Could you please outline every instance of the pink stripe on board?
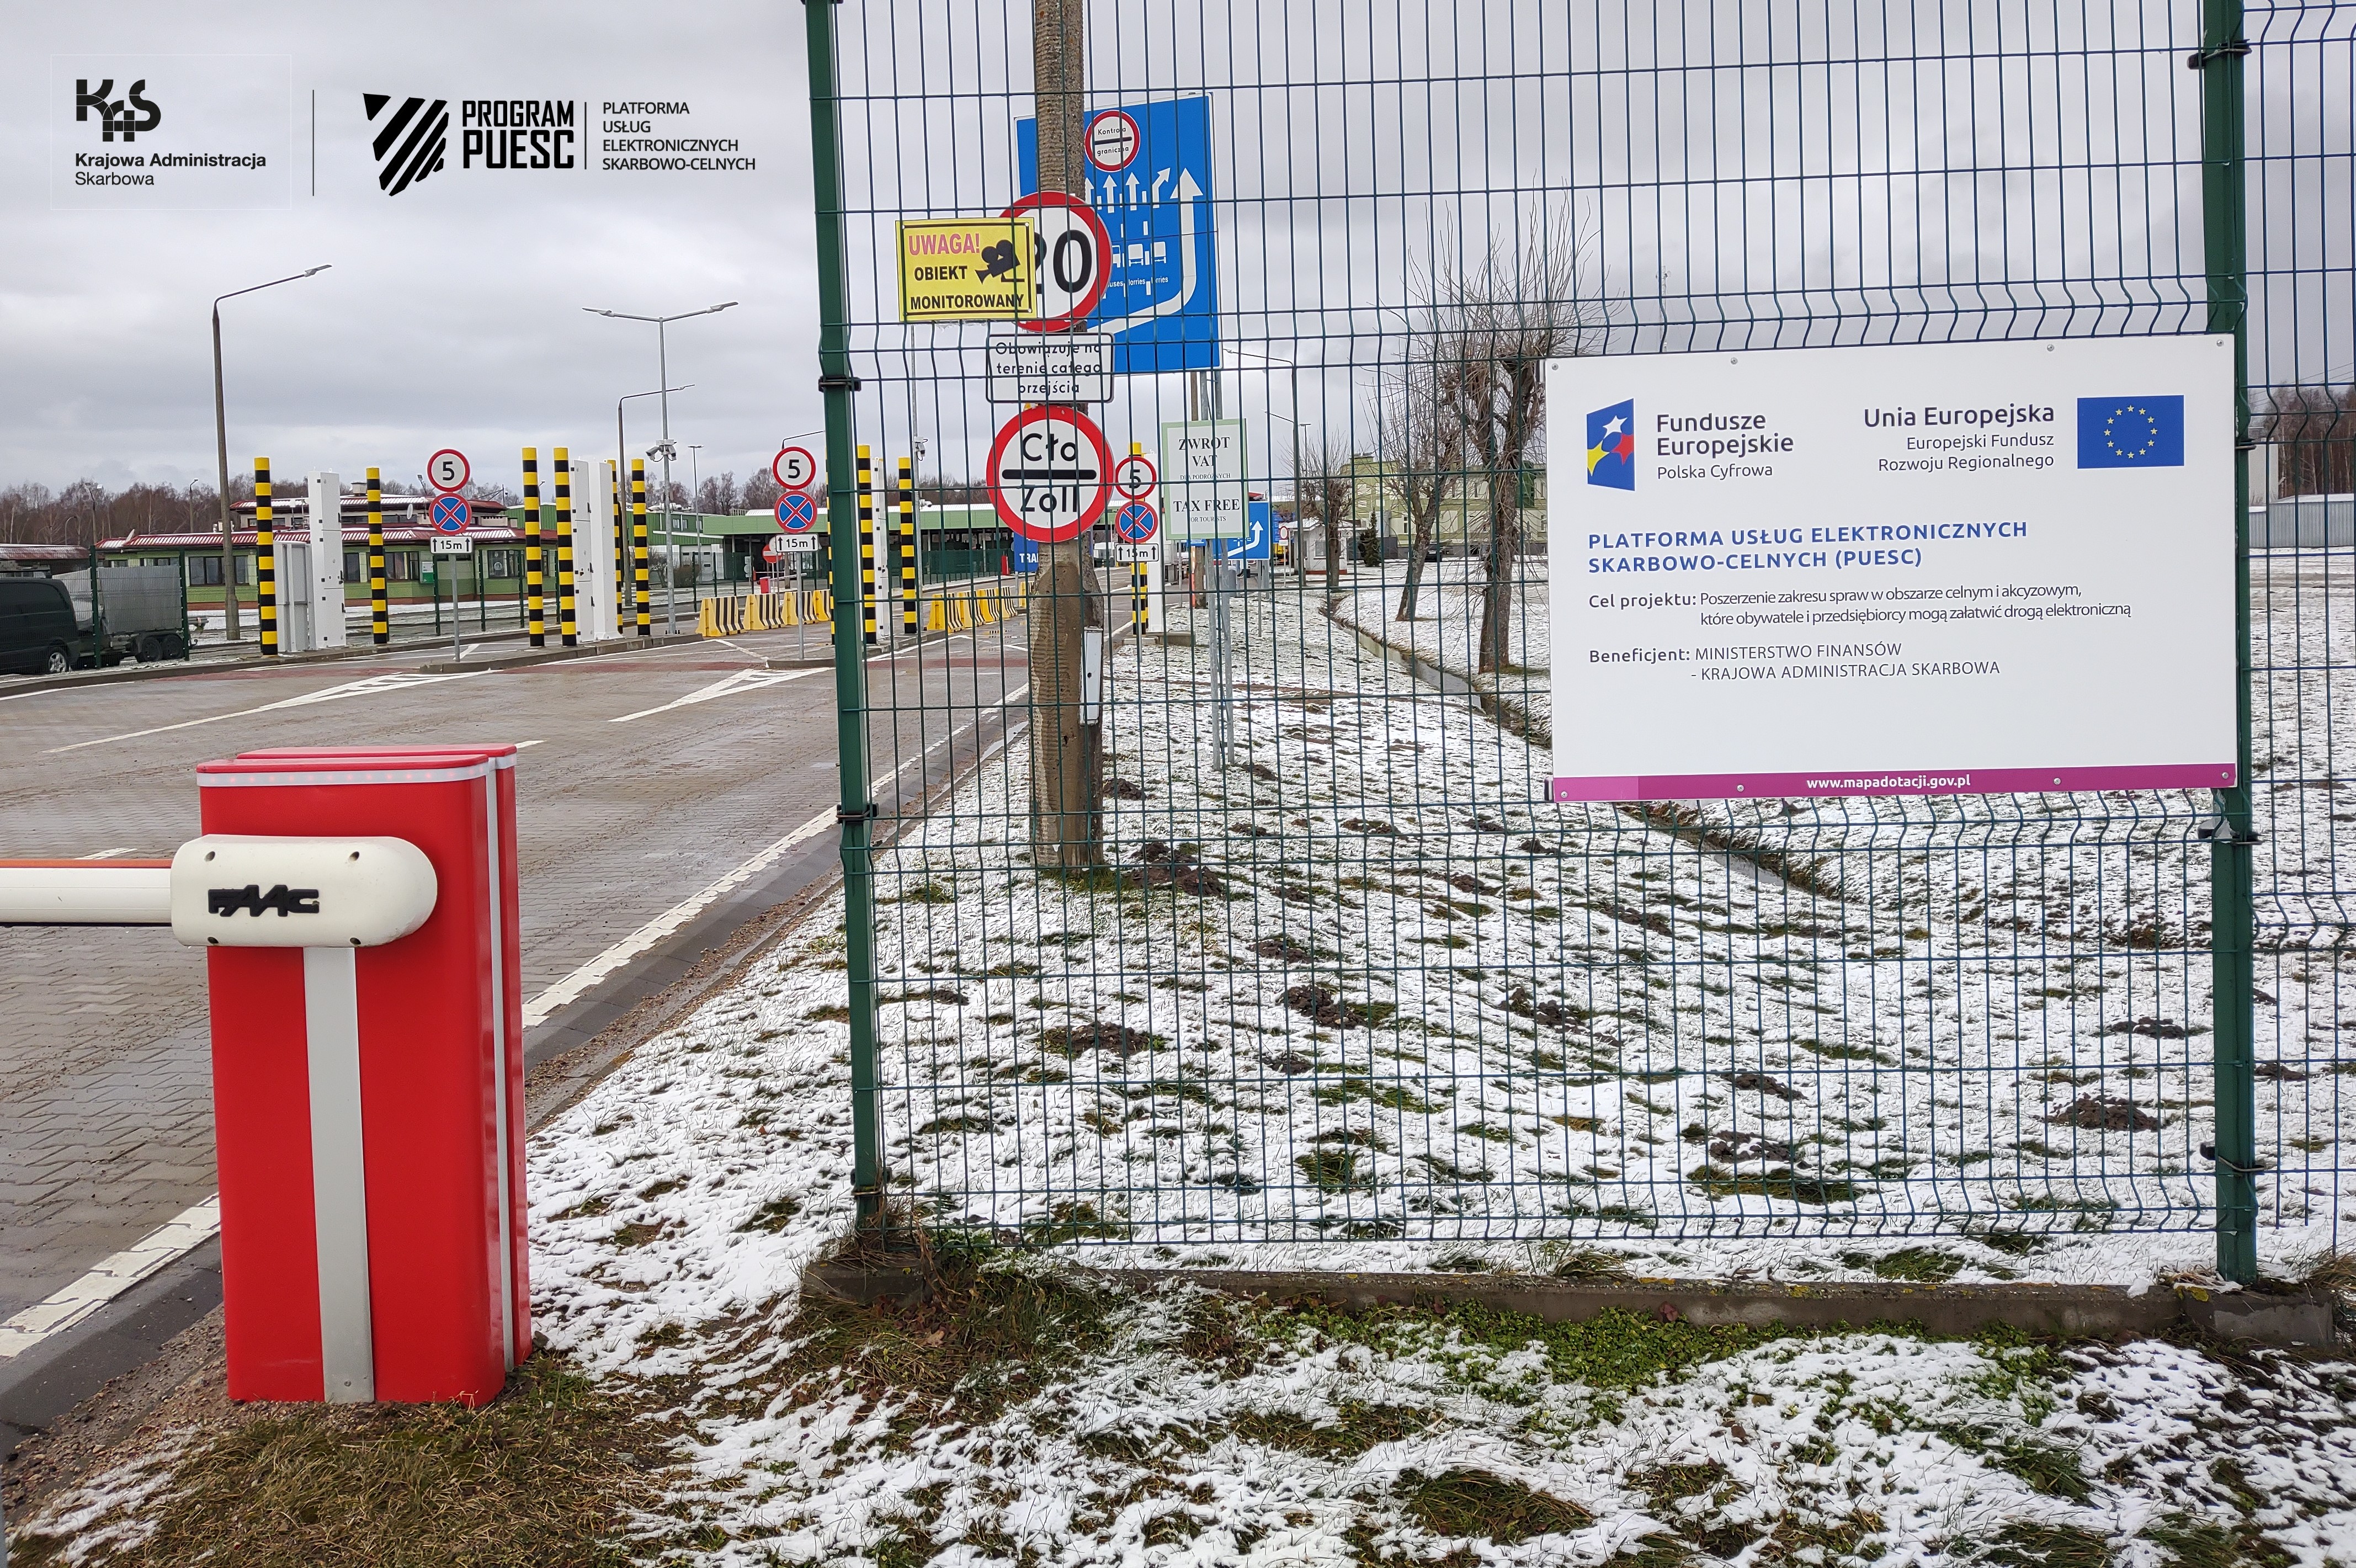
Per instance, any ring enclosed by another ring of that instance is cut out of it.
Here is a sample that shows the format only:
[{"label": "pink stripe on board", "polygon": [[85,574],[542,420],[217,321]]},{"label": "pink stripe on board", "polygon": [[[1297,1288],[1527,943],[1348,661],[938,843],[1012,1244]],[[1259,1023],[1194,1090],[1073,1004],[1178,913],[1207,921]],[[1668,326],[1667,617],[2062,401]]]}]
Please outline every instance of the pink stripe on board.
[{"label": "pink stripe on board", "polygon": [[1554,779],[1552,798],[1557,802],[1907,794],[1970,794],[2229,788],[2236,781],[2234,764],[2184,764],[2072,768],[1922,770],[1853,769],[1807,773],[1745,773]]}]

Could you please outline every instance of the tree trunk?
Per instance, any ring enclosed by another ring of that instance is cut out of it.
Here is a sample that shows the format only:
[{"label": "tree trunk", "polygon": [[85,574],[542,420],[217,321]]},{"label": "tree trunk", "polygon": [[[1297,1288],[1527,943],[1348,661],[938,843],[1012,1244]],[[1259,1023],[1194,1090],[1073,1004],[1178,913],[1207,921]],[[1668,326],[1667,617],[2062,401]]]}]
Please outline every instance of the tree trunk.
[{"label": "tree trunk", "polygon": [[1509,381],[1502,438],[1488,471],[1491,531],[1486,554],[1487,579],[1483,585],[1482,622],[1476,645],[1476,670],[1483,673],[1501,672],[1511,663],[1510,635],[1513,598],[1512,572],[1519,556],[1519,485],[1525,456],[1534,430],[1543,367],[1534,361],[1519,361],[1505,366]]},{"label": "tree trunk", "polygon": [[[1086,627],[1097,621],[1085,538],[1041,546],[1041,565],[1029,597],[1031,832],[1035,865],[1080,871],[1101,863],[1101,726],[1084,724],[1083,657]],[[1033,0],[1038,188],[1086,197],[1083,157],[1084,0]]]},{"label": "tree trunk", "polygon": [[1406,575],[1396,619],[1404,621],[1416,619],[1419,585],[1425,558],[1430,549],[1436,524],[1437,499],[1425,515],[1412,519],[1411,542]]}]

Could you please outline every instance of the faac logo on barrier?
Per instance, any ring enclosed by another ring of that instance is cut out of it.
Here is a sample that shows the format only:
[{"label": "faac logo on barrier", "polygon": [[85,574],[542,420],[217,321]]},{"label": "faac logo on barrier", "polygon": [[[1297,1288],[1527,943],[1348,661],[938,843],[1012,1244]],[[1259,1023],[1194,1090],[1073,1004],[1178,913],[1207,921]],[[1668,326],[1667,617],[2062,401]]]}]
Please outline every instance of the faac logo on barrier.
[{"label": "faac logo on barrier", "polygon": [[230,918],[242,910],[259,918],[265,911],[273,911],[283,918],[292,915],[316,915],[321,913],[318,888],[291,888],[284,884],[275,885],[265,894],[258,884],[250,884],[242,887],[215,887],[208,889],[208,913]]},{"label": "faac logo on barrier", "polygon": [[139,133],[155,131],[162,123],[161,107],[145,97],[145,78],[132,81],[123,100],[110,100],[114,80],[108,77],[92,91],[87,79],[76,79],[75,119],[78,124],[87,124],[91,112],[96,110],[102,125],[102,141],[112,144],[119,134],[125,144],[134,142]]}]

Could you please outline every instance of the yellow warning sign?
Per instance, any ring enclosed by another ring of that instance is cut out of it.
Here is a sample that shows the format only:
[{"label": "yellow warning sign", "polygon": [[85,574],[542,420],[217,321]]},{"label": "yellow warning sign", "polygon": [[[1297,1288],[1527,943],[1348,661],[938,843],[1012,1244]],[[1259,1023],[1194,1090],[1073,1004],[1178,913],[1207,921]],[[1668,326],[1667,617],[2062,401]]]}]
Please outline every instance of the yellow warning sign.
[{"label": "yellow warning sign", "polygon": [[1005,217],[903,220],[898,224],[901,320],[907,322],[965,320],[1017,320],[1034,315],[1033,237],[1028,218]]}]

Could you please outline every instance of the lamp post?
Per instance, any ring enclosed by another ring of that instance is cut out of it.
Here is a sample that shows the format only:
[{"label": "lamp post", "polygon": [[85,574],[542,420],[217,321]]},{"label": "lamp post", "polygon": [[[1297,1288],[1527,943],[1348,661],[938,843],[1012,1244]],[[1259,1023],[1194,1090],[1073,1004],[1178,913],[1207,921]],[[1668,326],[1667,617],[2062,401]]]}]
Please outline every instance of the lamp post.
[{"label": "lamp post", "polygon": [[663,497],[666,522],[665,615],[667,635],[677,634],[675,597],[676,565],[671,544],[671,484],[669,467],[674,450],[668,424],[667,325],[672,321],[717,313],[738,304],[728,300],[699,310],[661,317],[644,316],[585,306],[584,311],[609,318],[650,322],[658,326],[659,362],[659,393],[662,413],[662,440],[659,448],[663,465]]},{"label": "lamp post", "polygon": [[224,639],[233,641],[239,637],[240,626],[234,568],[234,532],[229,495],[220,319],[218,306],[226,299],[311,276],[328,269],[331,263],[324,263],[305,271],[214,297],[211,311],[211,330],[215,389],[218,471],[225,613]]}]

